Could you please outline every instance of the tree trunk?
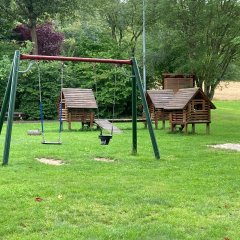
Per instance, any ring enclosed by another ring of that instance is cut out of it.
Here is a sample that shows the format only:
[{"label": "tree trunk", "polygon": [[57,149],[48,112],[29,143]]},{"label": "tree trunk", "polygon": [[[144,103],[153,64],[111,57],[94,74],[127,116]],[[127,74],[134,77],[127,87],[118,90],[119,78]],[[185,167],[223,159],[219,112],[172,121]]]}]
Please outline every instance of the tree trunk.
[{"label": "tree trunk", "polygon": [[208,83],[205,81],[204,84],[204,93],[205,93],[208,98],[210,94],[210,86],[206,84]]},{"label": "tree trunk", "polygon": [[36,25],[32,25],[30,28],[30,31],[33,45],[33,49],[32,53],[35,55],[38,55],[38,43],[37,38]]},{"label": "tree trunk", "polygon": [[213,85],[211,85],[211,89],[209,93],[209,99],[212,100],[215,92],[215,88],[217,88]]},{"label": "tree trunk", "polygon": [[209,99],[212,100],[215,92],[215,89],[217,85],[215,84],[207,85],[205,81],[204,86],[204,92]]}]

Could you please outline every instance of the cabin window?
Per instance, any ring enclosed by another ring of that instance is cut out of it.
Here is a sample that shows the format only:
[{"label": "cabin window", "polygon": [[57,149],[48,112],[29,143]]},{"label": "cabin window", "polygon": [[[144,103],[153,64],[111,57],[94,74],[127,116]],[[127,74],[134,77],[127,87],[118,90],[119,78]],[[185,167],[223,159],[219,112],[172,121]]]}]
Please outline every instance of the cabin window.
[{"label": "cabin window", "polygon": [[203,104],[204,103],[194,103],[194,110],[203,110],[204,109]]}]

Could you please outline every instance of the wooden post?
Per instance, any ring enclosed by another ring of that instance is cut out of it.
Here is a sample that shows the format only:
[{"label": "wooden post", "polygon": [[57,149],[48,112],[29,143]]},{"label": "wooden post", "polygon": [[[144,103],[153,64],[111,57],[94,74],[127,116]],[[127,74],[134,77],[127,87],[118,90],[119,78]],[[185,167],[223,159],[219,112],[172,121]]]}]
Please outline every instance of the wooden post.
[{"label": "wooden post", "polygon": [[171,132],[174,132],[173,117],[171,112],[169,115],[169,119],[171,127]]},{"label": "wooden post", "polygon": [[68,130],[71,130],[71,112],[69,110],[68,115]]},{"label": "wooden post", "polygon": [[185,132],[184,130],[185,134],[188,134],[188,129],[187,116],[187,112],[185,109],[183,112],[183,122],[185,130]]},{"label": "wooden post", "polygon": [[154,113],[154,119],[155,125],[155,129],[158,129],[158,114],[155,110]]},{"label": "wooden post", "polygon": [[184,124],[185,132],[185,134],[188,134],[188,124],[186,124],[188,123]]},{"label": "wooden post", "polygon": [[206,134],[210,134],[210,123],[206,123]]},{"label": "wooden post", "polygon": [[195,123],[192,123],[192,133],[195,134]]},{"label": "wooden post", "polygon": [[162,122],[162,128],[165,129],[166,127],[166,121],[164,119]]},{"label": "wooden post", "polygon": [[92,130],[94,119],[94,112],[91,112],[90,115],[90,127]]}]

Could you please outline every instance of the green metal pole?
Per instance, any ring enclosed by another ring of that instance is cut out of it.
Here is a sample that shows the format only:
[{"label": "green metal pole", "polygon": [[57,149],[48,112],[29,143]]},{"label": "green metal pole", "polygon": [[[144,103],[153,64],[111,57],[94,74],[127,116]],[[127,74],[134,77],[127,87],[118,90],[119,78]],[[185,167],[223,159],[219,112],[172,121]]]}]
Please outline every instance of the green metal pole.
[{"label": "green metal pole", "polygon": [[14,111],[16,95],[17,83],[18,78],[18,74],[20,58],[20,51],[16,50],[15,53],[13,63],[12,82],[11,86],[11,90],[10,95],[8,112],[7,127],[5,141],[4,153],[3,158],[3,165],[7,165],[8,164],[10,149],[11,139],[12,127]]},{"label": "green metal pole", "polygon": [[133,74],[132,81],[132,154],[135,155],[137,154],[137,89],[136,78],[133,67],[132,68],[132,76]]},{"label": "green metal pole", "polygon": [[155,156],[156,159],[160,159],[160,154],[158,148],[158,147],[154,133],[150,116],[146,99],[146,96],[145,96],[141,80],[141,78],[139,70],[136,59],[134,58],[132,58],[132,65],[134,72],[134,74],[136,78],[137,85],[141,96],[143,106],[146,117],[148,127],[150,136],[152,143],[153,148]]},{"label": "green metal pole", "polygon": [[9,101],[11,87],[12,75],[13,68],[13,64],[12,63],[10,74],[9,76],[7,85],[3,101],[0,115],[0,136],[1,134],[3,125],[5,117],[6,111],[7,113],[7,108]]}]

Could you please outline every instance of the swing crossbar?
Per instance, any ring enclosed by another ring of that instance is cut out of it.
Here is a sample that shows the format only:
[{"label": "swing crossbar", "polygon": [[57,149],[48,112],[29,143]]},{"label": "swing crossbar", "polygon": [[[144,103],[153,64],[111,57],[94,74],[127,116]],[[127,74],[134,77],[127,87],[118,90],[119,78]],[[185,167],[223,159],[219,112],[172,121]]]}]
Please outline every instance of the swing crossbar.
[{"label": "swing crossbar", "polygon": [[56,61],[67,61],[84,62],[103,63],[109,63],[123,65],[132,65],[132,60],[128,60],[110,59],[90,58],[73,57],[55,56],[37,55],[33,55],[21,54],[20,57],[21,60],[37,60]]}]

